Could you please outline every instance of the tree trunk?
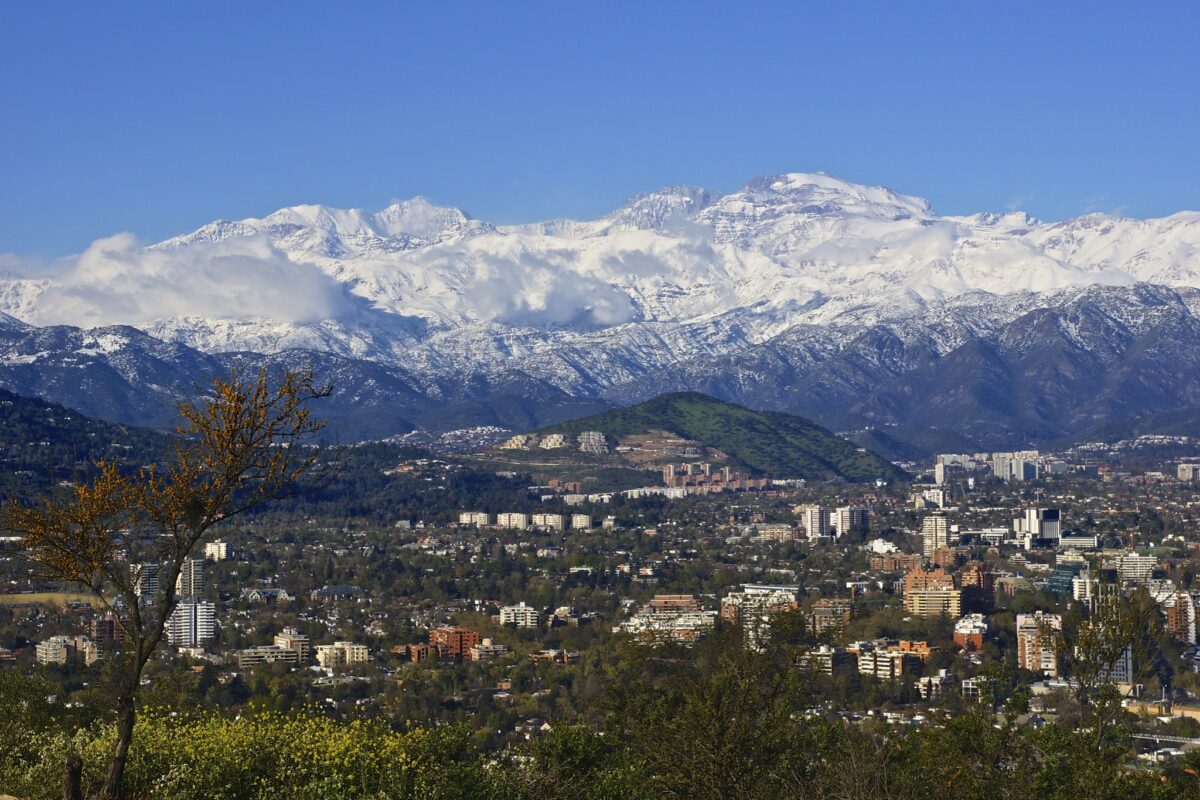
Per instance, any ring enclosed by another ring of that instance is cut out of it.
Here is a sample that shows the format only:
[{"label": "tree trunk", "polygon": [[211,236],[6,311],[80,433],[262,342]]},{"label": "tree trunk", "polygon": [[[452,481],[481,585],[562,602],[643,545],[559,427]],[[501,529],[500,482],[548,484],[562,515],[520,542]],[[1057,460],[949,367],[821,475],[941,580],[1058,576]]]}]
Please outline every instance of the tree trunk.
[{"label": "tree trunk", "polygon": [[72,752],[67,756],[64,768],[63,785],[63,800],[82,800],[82,788],[81,784],[82,772],[82,761],[78,753]]},{"label": "tree trunk", "polygon": [[117,724],[117,742],[111,757],[105,781],[98,796],[102,800],[120,800],[122,780],[133,735],[135,720],[135,707],[132,693],[122,693],[117,702],[118,709]]}]

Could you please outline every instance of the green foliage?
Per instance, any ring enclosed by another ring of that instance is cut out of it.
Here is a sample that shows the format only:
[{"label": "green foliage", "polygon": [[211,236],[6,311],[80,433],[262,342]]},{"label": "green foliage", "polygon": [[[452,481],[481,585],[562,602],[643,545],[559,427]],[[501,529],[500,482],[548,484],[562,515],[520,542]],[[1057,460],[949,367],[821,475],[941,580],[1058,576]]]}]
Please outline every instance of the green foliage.
[{"label": "green foliage", "polygon": [[[381,720],[334,721],[307,709],[290,715],[251,709],[234,719],[211,710],[183,714],[152,708],[140,714],[126,782],[128,800],[155,798],[245,800],[364,798],[510,798],[514,800],[598,800],[612,798],[843,798],[854,799],[937,797],[945,800],[1048,799],[1152,800],[1195,795],[1199,759],[1194,753],[1160,773],[1130,767],[1130,752],[1118,745],[1096,748],[1089,738],[1056,724],[1039,730],[1018,723],[1014,714],[996,717],[984,705],[969,705],[954,719],[933,713],[927,725],[913,728],[866,721],[855,725],[811,712],[819,698],[803,672],[789,668],[789,646],[757,652],[736,646],[738,636],[716,637],[690,654],[674,650],[631,650],[609,685],[603,730],[565,724],[502,756],[481,750],[465,725],[396,731]],[[115,734],[112,724],[94,721],[47,698],[40,683],[0,672],[0,700],[8,713],[0,730],[0,789],[27,800],[59,798],[62,763],[72,750],[84,758],[84,791],[97,787]]]},{"label": "green foliage", "polygon": [[663,430],[700,441],[725,453],[737,464],[756,473],[813,479],[843,478],[854,481],[866,481],[878,478],[899,479],[904,474],[892,464],[875,454],[861,450],[854,444],[803,418],[778,412],[758,412],[693,392],[664,394],[635,406],[610,411],[550,427],[544,431],[574,434],[587,430],[599,430],[613,439],[654,430]]}]

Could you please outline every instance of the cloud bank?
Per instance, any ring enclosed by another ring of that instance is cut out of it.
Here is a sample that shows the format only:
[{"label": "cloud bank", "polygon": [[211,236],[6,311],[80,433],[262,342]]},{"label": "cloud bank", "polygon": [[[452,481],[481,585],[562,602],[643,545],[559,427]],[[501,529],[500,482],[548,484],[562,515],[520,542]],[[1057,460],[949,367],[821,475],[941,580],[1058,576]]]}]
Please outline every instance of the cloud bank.
[{"label": "cloud bank", "polygon": [[95,241],[79,256],[55,267],[47,286],[37,295],[27,321],[37,325],[63,324],[88,327],[116,324],[139,324],[176,317],[199,316],[221,319],[259,318],[301,324],[353,314],[353,302],[341,286],[314,266],[291,262],[263,237],[239,238],[175,249],[143,248],[132,234],[123,233]]}]

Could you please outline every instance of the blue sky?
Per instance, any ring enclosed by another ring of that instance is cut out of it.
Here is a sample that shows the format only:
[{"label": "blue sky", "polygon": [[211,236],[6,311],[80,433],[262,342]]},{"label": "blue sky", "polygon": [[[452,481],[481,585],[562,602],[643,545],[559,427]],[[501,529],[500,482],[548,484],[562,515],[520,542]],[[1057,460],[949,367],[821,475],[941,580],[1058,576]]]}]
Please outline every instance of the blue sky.
[{"label": "blue sky", "polygon": [[0,12],[0,252],[47,257],[76,252],[97,237],[127,230],[148,241],[191,230],[212,219],[250,217],[303,201],[374,209],[419,193],[495,222],[597,216],[635,193],[671,183],[694,183],[727,192],[760,173],[821,171],[926,197],[941,214],[1019,208],[1049,220],[1100,209],[1147,217],[1200,207],[1200,10],[1196,4],[1017,3],[654,3],[148,3],[6,4]]}]

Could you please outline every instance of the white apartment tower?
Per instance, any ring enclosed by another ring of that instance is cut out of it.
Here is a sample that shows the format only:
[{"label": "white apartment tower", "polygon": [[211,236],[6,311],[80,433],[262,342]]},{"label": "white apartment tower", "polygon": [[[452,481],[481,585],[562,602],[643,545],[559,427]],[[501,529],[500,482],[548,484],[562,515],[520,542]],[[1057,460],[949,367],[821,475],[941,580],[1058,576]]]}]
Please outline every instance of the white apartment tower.
[{"label": "white apartment tower", "polygon": [[211,602],[192,598],[181,602],[174,609],[168,621],[167,634],[169,644],[178,647],[198,647],[214,638],[216,629],[215,616],[215,604]]},{"label": "white apartment tower", "polygon": [[209,542],[204,544],[204,558],[215,561],[222,561],[228,558],[229,553],[227,542],[218,540],[218,541]]},{"label": "white apartment tower", "polygon": [[1040,541],[1047,546],[1057,548],[1061,539],[1061,516],[1058,509],[1048,508],[1032,508],[1026,510],[1025,516],[1014,521],[1014,531],[1023,543],[1024,549],[1029,550],[1034,548],[1035,544]]},{"label": "white apartment tower", "polygon": [[866,507],[854,506],[845,506],[837,508],[830,523],[836,530],[838,537],[843,536],[850,532],[865,532],[869,530],[869,511]]},{"label": "white apartment tower", "polygon": [[500,625],[512,624],[521,628],[535,628],[539,625],[540,619],[539,612],[522,601],[514,606],[505,606],[500,609]]},{"label": "white apartment tower", "polygon": [[932,558],[934,551],[940,548],[948,547],[950,543],[949,527],[947,518],[942,514],[932,514],[925,517],[922,522],[922,534],[923,553],[926,558]]},{"label": "white apartment tower", "polygon": [[807,537],[813,539],[830,535],[831,529],[830,513],[828,509],[815,505],[804,506],[802,513],[802,522],[805,528]]}]

